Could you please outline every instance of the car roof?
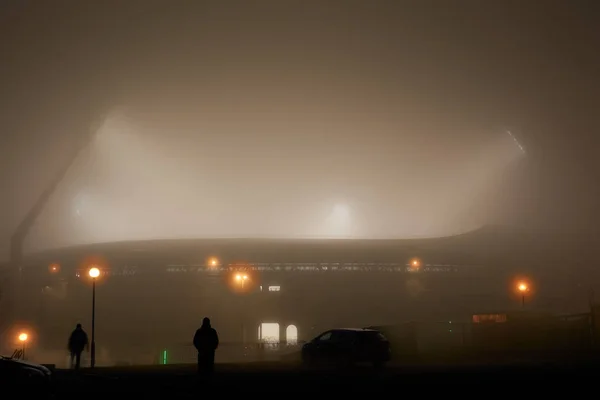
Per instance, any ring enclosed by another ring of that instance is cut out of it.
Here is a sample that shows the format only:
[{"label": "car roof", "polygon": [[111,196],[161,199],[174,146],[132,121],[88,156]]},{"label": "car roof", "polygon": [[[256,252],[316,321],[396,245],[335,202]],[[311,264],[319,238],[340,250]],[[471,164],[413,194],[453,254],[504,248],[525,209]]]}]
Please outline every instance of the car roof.
[{"label": "car roof", "polygon": [[363,332],[374,332],[379,333],[379,331],[373,329],[359,328],[337,328],[339,329],[334,329],[331,331],[344,331]]},{"label": "car roof", "polygon": [[36,369],[42,371],[49,371],[47,368],[39,364],[37,364],[30,362],[18,359],[6,357],[2,356],[1,358],[0,356],[0,362],[4,363],[6,365],[10,365],[17,368],[31,368]]}]

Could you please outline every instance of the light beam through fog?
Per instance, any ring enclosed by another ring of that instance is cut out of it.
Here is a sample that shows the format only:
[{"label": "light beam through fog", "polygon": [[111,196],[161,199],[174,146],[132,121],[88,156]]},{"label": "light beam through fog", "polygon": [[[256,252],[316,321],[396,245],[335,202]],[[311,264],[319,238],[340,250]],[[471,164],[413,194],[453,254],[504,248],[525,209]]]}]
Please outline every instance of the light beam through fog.
[{"label": "light beam through fog", "polygon": [[522,153],[525,154],[525,150],[524,148],[516,138],[511,131],[507,131],[508,134],[513,140]]},{"label": "light beam through fog", "polygon": [[[219,130],[233,130],[230,125],[206,124],[174,125],[171,131],[165,132],[165,125],[150,123],[120,110],[109,115],[88,148],[79,157],[39,219],[28,240],[27,251],[89,243],[133,240],[220,237],[311,238],[395,238],[432,237],[461,233],[485,224],[490,214],[472,211],[486,209],[490,200],[484,194],[496,185],[501,174],[524,153],[505,135],[476,131],[477,144],[463,145],[459,143],[450,148],[427,138],[413,140],[418,131],[399,140],[393,152],[389,151],[391,144],[383,140],[353,142],[352,127],[332,124],[327,129],[339,129],[335,141],[312,142],[328,133],[322,126],[302,133],[313,148],[311,152],[297,151],[304,143],[288,144],[270,133],[268,125],[252,126],[257,134],[243,146],[220,139]],[[407,127],[394,126],[398,131]],[[347,128],[347,137],[341,134]]]}]

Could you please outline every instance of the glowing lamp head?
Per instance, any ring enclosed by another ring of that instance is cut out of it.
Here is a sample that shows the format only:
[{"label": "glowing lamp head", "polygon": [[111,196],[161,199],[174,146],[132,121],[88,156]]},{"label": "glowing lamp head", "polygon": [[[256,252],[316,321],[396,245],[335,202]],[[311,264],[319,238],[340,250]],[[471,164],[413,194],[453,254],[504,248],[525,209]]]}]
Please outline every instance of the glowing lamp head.
[{"label": "glowing lamp head", "polygon": [[26,333],[20,333],[18,337],[19,341],[22,342],[26,342],[28,339],[28,334]]},{"label": "glowing lamp head", "polygon": [[248,279],[248,276],[244,274],[245,275],[239,274],[238,273],[235,277],[236,280],[239,281],[244,281]]},{"label": "glowing lamp head", "polygon": [[413,269],[419,269],[421,266],[421,261],[417,258],[415,258],[411,260],[409,266]]},{"label": "glowing lamp head", "polygon": [[518,290],[523,293],[528,291],[528,285],[525,283],[520,283],[518,286]]},{"label": "glowing lamp head", "polygon": [[92,267],[91,269],[90,267],[89,273],[88,271],[90,277],[96,279],[94,278],[98,278],[100,275],[100,270],[96,267]]},{"label": "glowing lamp head", "polygon": [[218,260],[215,258],[211,258],[209,261],[209,266],[214,267],[216,267],[218,264]]}]

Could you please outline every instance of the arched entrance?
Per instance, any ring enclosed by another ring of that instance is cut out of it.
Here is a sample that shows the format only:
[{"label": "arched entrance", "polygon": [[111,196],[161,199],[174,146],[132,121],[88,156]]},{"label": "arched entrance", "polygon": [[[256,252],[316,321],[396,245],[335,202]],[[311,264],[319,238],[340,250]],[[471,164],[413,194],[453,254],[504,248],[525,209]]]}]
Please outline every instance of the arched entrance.
[{"label": "arched entrance", "polygon": [[286,344],[291,345],[296,345],[298,342],[298,331],[296,326],[292,324],[286,327]]}]

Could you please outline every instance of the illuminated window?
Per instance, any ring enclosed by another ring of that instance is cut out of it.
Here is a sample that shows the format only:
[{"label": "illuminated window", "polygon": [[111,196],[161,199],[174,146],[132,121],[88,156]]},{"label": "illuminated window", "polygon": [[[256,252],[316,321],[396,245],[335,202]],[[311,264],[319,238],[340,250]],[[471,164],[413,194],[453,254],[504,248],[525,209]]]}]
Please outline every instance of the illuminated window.
[{"label": "illuminated window", "polygon": [[279,343],[280,339],[280,328],[278,323],[262,323],[259,329],[260,336],[260,340],[267,343]]},{"label": "illuminated window", "polygon": [[286,329],[286,343],[289,345],[296,345],[298,341],[298,331],[296,326],[294,325],[289,325]]},{"label": "illuminated window", "polygon": [[269,286],[268,289],[269,292],[279,292],[280,290],[280,286]]}]

